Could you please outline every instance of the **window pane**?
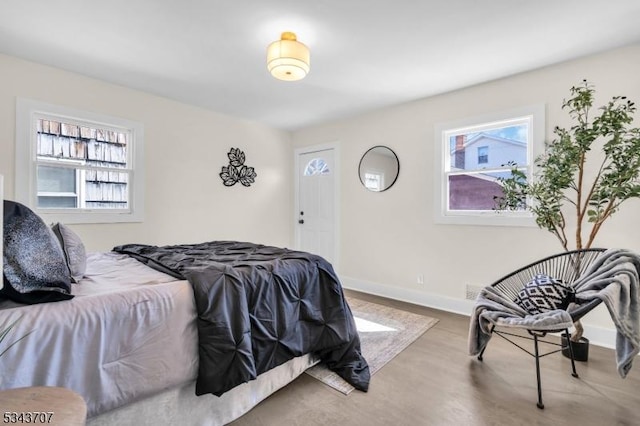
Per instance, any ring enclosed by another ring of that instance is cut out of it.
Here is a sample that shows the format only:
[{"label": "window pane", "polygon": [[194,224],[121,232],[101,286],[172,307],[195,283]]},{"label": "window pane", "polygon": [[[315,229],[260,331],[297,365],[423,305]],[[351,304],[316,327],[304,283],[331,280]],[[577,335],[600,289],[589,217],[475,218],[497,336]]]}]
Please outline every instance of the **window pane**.
[{"label": "window pane", "polygon": [[495,128],[478,132],[457,133],[449,135],[450,160],[450,170],[472,170],[500,168],[510,162],[523,166],[527,165],[528,124],[519,124],[515,125]]},{"label": "window pane", "polygon": [[384,186],[383,181],[383,175],[375,173],[365,173],[364,177],[364,181],[365,187],[373,191],[381,191]]},{"label": "window pane", "polygon": [[95,140],[87,141],[87,162],[102,167],[106,167],[121,168],[126,167],[126,163],[127,159],[126,154],[126,145],[122,144],[102,142]]},{"label": "window pane", "polygon": [[[129,171],[119,171],[127,168],[127,153],[129,134],[90,126],[80,126],[60,120],[39,119],[37,125],[37,160],[79,165],[76,170],[62,167],[38,165],[38,184],[39,207],[50,208],[73,207],[91,209],[129,209]],[[56,192],[63,192],[65,196],[74,195],[71,200],[57,196]],[[103,170],[112,168],[114,171]]]},{"label": "window pane", "polygon": [[128,202],[129,197],[128,190],[128,186],[129,176],[127,172],[105,171],[87,171],[85,184],[86,194],[86,208],[100,209],[99,208],[117,209],[121,208],[125,209],[129,207]]},{"label": "window pane", "polygon": [[478,152],[478,164],[488,164],[489,148],[490,147],[484,146],[477,148]]},{"label": "window pane", "polygon": [[127,164],[127,152],[129,133],[84,126],[79,126],[61,121],[39,119],[37,123],[37,157],[88,161],[86,162],[105,167],[124,168]]},{"label": "window pane", "polygon": [[324,175],[330,173],[330,170],[326,162],[321,158],[315,158],[310,161],[306,166],[304,172],[304,176]]},{"label": "window pane", "polygon": [[76,170],[74,169],[48,166],[38,166],[38,177],[37,188],[39,193],[44,192],[53,192],[76,193]]},{"label": "window pane", "polygon": [[511,172],[498,172],[496,173],[468,173],[452,175],[448,175],[449,197],[449,201],[448,210],[493,210],[497,207],[494,197],[501,197],[504,195],[501,184],[498,180],[499,177],[507,178],[511,176]]},{"label": "window pane", "polygon": [[77,208],[77,197],[73,196],[38,196],[38,208]]}]

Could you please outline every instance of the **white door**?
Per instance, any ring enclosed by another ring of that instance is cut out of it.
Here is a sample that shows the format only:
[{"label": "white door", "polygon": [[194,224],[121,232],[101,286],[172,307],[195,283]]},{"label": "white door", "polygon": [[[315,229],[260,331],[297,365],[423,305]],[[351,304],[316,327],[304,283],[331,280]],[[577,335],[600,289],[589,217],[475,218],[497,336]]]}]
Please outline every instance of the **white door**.
[{"label": "white door", "polygon": [[298,249],[320,255],[336,266],[336,205],[336,167],[333,148],[307,152],[298,152],[297,157],[297,172],[298,190],[296,196],[296,240]]}]

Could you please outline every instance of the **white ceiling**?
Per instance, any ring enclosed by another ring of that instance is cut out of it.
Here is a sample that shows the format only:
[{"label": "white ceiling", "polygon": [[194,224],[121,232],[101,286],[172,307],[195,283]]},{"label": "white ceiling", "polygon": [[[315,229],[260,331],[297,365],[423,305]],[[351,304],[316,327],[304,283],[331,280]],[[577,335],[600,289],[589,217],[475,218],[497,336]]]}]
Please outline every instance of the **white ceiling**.
[{"label": "white ceiling", "polygon": [[[291,130],[465,87],[559,62],[640,41],[640,0],[235,0],[1,0],[0,5],[0,52],[152,93],[227,114],[261,122],[274,127]],[[265,66],[266,47],[284,31],[294,31],[311,50],[311,73],[300,82],[280,82],[269,75]]]}]

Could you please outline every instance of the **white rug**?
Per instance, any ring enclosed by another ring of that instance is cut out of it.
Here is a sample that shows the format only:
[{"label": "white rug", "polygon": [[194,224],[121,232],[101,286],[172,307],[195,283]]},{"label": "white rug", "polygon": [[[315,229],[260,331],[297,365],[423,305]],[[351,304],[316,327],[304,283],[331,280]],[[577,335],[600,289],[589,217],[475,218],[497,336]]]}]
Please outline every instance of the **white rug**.
[{"label": "white rug", "polygon": [[[437,319],[349,297],[348,301],[355,318],[361,342],[362,355],[368,361],[371,376],[423,334],[437,323]],[[345,394],[352,392],[354,388],[335,373],[327,369],[324,365],[319,364],[305,371],[306,373],[339,391]]]}]

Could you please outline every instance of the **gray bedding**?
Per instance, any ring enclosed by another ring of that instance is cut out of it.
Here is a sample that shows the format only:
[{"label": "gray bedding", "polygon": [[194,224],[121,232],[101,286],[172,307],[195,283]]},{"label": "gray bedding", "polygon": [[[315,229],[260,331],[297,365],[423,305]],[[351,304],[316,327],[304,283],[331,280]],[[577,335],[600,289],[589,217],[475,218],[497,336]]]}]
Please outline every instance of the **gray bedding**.
[{"label": "gray bedding", "polygon": [[9,301],[0,302],[0,324],[7,324],[16,319],[21,318],[4,343],[32,331],[32,333],[3,355],[0,364],[0,389],[28,386],[62,386],[72,389],[84,397],[91,416],[177,386],[184,385],[195,380],[198,368],[197,349],[196,311],[193,292],[188,282],[151,269],[128,256],[114,253],[94,253],[89,256],[86,277],[72,287],[72,293],[76,296],[73,300],[28,306],[21,306]]},{"label": "gray bedding", "polygon": [[351,311],[344,296],[340,282],[331,264],[321,257],[310,253],[246,242],[230,241],[212,241],[204,243],[163,246],[132,244],[116,247],[114,251],[127,254],[155,269],[189,280],[193,288],[198,316],[199,370],[196,386],[196,395],[211,393],[219,396],[238,385],[253,380],[259,375],[296,357],[309,353],[316,355],[333,371],[359,390],[367,391],[370,378],[369,367],[361,353],[359,337]]}]

